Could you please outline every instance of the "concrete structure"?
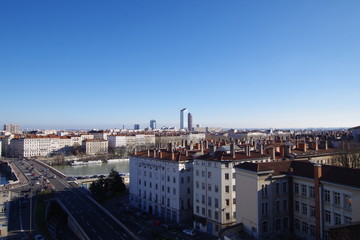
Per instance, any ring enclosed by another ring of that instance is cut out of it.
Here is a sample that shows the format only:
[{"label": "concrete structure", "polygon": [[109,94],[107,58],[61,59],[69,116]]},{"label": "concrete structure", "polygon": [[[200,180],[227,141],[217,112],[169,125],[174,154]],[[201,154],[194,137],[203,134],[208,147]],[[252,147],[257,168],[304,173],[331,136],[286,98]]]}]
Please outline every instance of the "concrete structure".
[{"label": "concrete structure", "polygon": [[192,213],[192,198],[193,194],[192,181],[192,158],[186,151],[174,151],[172,146],[167,150],[151,150],[140,152],[135,155],[130,157],[130,183],[129,187],[130,197],[130,204],[134,207],[138,208],[152,215],[159,217],[167,222],[173,222],[177,223],[186,221],[191,219]]},{"label": "concrete structure", "polygon": [[334,226],[359,221],[360,217],[360,170],[324,165],[314,164],[307,161],[280,161],[282,162],[258,163],[244,163],[236,166],[237,223],[242,223],[246,233],[257,239],[261,239],[289,233],[293,233],[302,239],[329,239],[329,230]]},{"label": "concrete structure", "polygon": [[194,207],[193,211],[194,217],[194,227],[200,231],[214,235],[218,235],[220,230],[236,223],[237,215],[236,210],[237,202],[235,188],[235,170],[233,167],[237,164],[248,161],[259,162],[263,162],[270,161],[269,156],[253,152],[250,152],[248,147],[246,152],[239,152],[237,147],[232,144],[231,146],[222,146],[215,151],[215,146],[210,146],[210,152],[194,159]]},{"label": "concrete structure", "polygon": [[17,134],[20,133],[19,125],[13,124],[5,124],[4,126],[4,130],[5,132],[9,132],[13,134]]},{"label": "concrete structure", "polygon": [[152,129],[156,129],[156,120],[150,120],[150,128]]},{"label": "concrete structure", "polygon": [[107,140],[107,137],[110,133],[110,131],[102,130],[94,130],[90,131],[87,133],[94,136],[94,139],[103,139]]},{"label": "concrete structure", "polygon": [[91,155],[104,154],[108,153],[108,141],[103,139],[87,139],[82,142],[82,146],[84,151],[87,155]]},{"label": "concrete structure", "polygon": [[109,144],[109,148],[126,147],[131,147],[129,148],[136,147],[144,147],[153,148],[155,145],[155,135],[151,134],[143,134],[129,135],[120,134],[116,135],[109,135],[108,138]]},{"label": "concrete structure", "polygon": [[188,113],[188,130],[189,132],[193,131],[193,121],[191,113]]},{"label": "concrete structure", "polygon": [[186,108],[184,108],[180,110],[180,130],[182,130],[186,129],[185,123],[187,122],[184,122],[184,114],[189,110]]}]

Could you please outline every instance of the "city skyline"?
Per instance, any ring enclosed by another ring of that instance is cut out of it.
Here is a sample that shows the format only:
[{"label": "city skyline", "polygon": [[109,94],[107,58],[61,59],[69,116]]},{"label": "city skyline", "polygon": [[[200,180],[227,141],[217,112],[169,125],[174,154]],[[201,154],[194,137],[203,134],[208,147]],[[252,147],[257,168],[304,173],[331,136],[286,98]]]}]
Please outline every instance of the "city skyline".
[{"label": "city skyline", "polygon": [[209,1],[183,1],[179,2],[157,1],[122,2],[116,1],[98,2],[94,1],[78,2],[51,2],[43,0],[32,2],[23,1],[0,1],[0,77],[3,100],[0,124],[17,123],[22,128],[48,128],[63,129],[80,128],[91,129],[133,127],[135,123],[148,127],[150,119],[156,119],[158,128],[162,126],[179,126],[179,110],[186,106],[194,116],[194,125],[230,128],[280,128],[353,127],[359,125],[360,90],[359,47],[360,34],[356,29],[360,22],[360,3],[356,1],[341,3],[335,1],[297,2],[279,1],[275,2]]}]

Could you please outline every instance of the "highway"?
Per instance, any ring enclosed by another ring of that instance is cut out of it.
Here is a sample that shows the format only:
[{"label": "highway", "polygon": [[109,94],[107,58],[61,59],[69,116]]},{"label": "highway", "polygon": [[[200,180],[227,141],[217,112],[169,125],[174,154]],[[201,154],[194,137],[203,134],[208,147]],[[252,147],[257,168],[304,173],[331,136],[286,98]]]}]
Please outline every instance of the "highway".
[{"label": "highway", "polygon": [[[37,161],[29,160],[22,160],[22,167],[27,164],[27,168],[33,167],[32,174],[35,179],[38,176],[46,176],[49,182],[53,187],[53,189],[60,205],[66,209],[68,214],[70,214],[75,222],[79,225],[87,239],[97,239],[101,240],[110,239],[120,239],[124,240],[133,239],[140,239],[135,235],[130,232],[130,233],[121,226],[91,199],[87,190],[80,188],[75,184],[67,181],[65,177],[51,169],[47,170],[47,168],[41,165]],[[31,180],[30,184],[40,188],[44,180],[40,177],[39,180]],[[25,170],[19,166],[19,170]],[[17,165],[21,164],[19,161]]]}]

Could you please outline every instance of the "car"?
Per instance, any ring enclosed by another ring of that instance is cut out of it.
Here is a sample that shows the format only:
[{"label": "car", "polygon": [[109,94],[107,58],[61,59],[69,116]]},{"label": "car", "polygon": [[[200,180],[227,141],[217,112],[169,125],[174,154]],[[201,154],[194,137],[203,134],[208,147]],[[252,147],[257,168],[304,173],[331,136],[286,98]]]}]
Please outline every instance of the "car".
[{"label": "car", "polygon": [[39,185],[41,183],[38,181],[36,181],[35,184]]},{"label": "car", "polygon": [[196,235],[195,230],[191,229],[184,229],[183,232],[184,233],[190,236],[195,236]]},{"label": "car", "polygon": [[36,235],[34,238],[34,240],[45,240],[45,238],[41,235]]}]

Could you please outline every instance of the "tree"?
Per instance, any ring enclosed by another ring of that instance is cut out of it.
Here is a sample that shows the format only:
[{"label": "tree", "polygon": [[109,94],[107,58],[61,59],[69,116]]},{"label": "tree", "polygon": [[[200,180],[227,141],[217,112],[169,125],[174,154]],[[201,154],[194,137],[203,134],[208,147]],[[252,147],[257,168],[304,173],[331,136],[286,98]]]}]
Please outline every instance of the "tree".
[{"label": "tree", "polygon": [[94,197],[98,202],[101,202],[105,201],[106,197],[106,191],[107,193],[106,184],[107,186],[106,181],[107,180],[103,177],[105,176],[100,176],[100,178],[92,183],[89,188],[89,189],[92,193]]}]

